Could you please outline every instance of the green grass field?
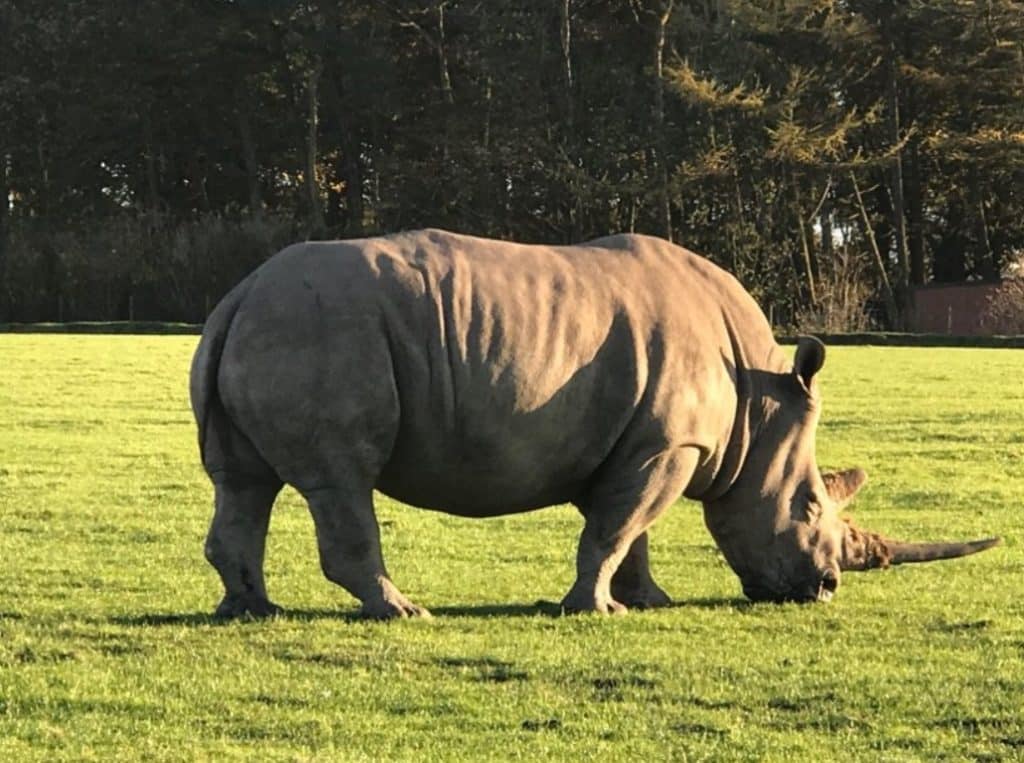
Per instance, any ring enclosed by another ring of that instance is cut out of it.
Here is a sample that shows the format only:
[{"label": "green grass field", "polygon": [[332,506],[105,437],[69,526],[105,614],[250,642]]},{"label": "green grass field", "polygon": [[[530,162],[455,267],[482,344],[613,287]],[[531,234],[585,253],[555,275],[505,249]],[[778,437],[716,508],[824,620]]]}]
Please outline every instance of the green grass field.
[{"label": "green grass field", "polygon": [[479,760],[483,759],[650,760],[907,760],[1024,758],[1024,618],[1021,531],[1024,502],[1024,351],[987,349],[832,348],[822,376],[826,407],[818,441],[822,467],[864,466],[872,478],[852,509],[862,525],[910,540],[1005,536],[1003,547],[966,560],[848,575],[831,605],[749,605],[708,537],[697,505],[681,501],[652,532],[652,566],[676,606],[622,617],[556,617],[537,600],[558,601],[570,585],[579,520],[568,506],[501,520],[464,520],[378,501],[388,567],[403,590],[435,613],[435,620],[369,624],[351,619],[357,603],[320,576],[309,514],[294,492],[282,493],[271,525],[267,570],[270,593],[290,614],[272,621],[219,624],[208,617],[221,595],[220,582],[201,554],[213,495],[199,462],[187,396],[187,365],[198,337],[0,335],[0,759]]}]

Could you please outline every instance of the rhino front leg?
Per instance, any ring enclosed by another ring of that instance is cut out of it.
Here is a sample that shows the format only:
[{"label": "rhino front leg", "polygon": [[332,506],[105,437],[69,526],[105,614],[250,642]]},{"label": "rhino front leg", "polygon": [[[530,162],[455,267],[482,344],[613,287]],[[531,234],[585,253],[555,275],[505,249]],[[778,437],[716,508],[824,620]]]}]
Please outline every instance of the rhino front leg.
[{"label": "rhino front leg", "polygon": [[269,601],[265,586],[263,567],[266,538],[271,509],[282,484],[262,481],[250,481],[243,477],[231,477],[222,474],[215,477],[215,511],[205,545],[205,556],[220,575],[225,588],[225,596],[215,612],[215,616],[227,618],[245,616],[263,617],[279,613],[281,609]]},{"label": "rhino front leg", "polygon": [[322,570],[329,580],[341,586],[362,602],[361,615],[375,619],[387,619],[416,616],[430,617],[429,611],[414,604],[406,598],[390,579],[384,565],[381,548],[379,528],[372,504],[372,491],[368,490],[355,493],[341,489],[325,488],[304,492],[314,520]]},{"label": "rhino front leg", "polygon": [[614,599],[629,607],[642,609],[666,606],[671,603],[670,597],[653,579],[650,572],[648,550],[648,534],[645,530],[633,543],[612,579],[611,592]]},{"label": "rhino front leg", "polygon": [[[577,578],[561,605],[566,612],[594,611],[604,613],[625,613],[628,603],[619,599],[617,595],[638,594],[642,599],[631,603],[643,605],[647,597],[667,600],[667,596],[650,579],[646,556],[646,530],[682,493],[692,476],[698,457],[696,449],[686,449],[646,458],[639,466],[610,470],[603,483],[595,486],[579,507],[585,518],[576,559]],[[621,585],[612,586],[617,573],[628,559]],[[632,551],[637,540],[641,544]]]}]

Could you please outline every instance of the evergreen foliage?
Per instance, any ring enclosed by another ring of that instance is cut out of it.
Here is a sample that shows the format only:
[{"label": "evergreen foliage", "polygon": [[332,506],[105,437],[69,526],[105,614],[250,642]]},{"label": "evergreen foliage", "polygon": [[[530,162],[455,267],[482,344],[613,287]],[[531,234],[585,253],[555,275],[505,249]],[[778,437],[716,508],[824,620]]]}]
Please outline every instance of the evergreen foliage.
[{"label": "evergreen foliage", "polygon": [[197,321],[239,275],[287,240],[358,236],[428,225],[525,241],[573,242],[621,230],[661,235],[706,254],[736,274],[781,324],[902,328],[910,286],[928,281],[994,277],[1024,249],[1024,5],[1020,0],[658,0],[489,3],[478,0],[355,0],[339,3],[250,0],[112,0],[102,3],[0,0],[0,193],[9,203],[0,205],[0,321],[146,319]]}]

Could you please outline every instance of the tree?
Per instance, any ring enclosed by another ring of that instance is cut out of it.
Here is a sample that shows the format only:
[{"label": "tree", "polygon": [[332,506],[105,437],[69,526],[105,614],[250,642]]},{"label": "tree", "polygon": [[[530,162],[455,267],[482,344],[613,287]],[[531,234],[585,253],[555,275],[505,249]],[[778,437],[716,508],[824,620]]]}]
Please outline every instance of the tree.
[{"label": "tree", "polygon": [[354,0],[350,3],[150,0],[96,4],[0,0],[0,193],[0,318],[109,317],[143,313],[166,318],[193,316],[278,243],[294,238],[356,236],[430,225],[527,241],[572,242],[622,230],[659,234],[706,254],[735,273],[779,322],[863,321],[867,311],[886,326],[901,326],[911,287],[927,279],[991,278],[1024,247],[1024,101],[1024,3],[1013,0],[785,0],[774,2],[667,0],[528,0],[508,5],[469,0]]}]

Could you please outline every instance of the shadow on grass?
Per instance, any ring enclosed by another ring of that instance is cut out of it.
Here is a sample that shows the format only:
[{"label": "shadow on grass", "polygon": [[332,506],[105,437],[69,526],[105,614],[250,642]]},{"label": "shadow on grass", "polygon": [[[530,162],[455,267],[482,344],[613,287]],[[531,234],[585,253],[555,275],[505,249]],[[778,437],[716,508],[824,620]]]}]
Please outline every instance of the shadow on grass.
[{"label": "shadow on grass", "polygon": [[[432,608],[431,612],[438,616],[481,618],[494,617],[542,616],[553,617],[572,616],[564,613],[559,602],[540,600],[532,604],[445,606]],[[642,610],[638,608],[631,608],[632,612],[680,609],[747,609],[752,604],[744,598],[704,598],[674,601],[666,606],[650,610]]]},{"label": "shadow on grass", "polygon": [[672,609],[703,609],[710,610],[731,609],[741,611],[747,611],[756,606],[754,602],[742,597],[706,597],[688,600],[673,601],[667,608]]},{"label": "shadow on grass", "polygon": [[[531,604],[497,604],[440,606],[430,609],[434,617],[468,618],[488,618],[543,617],[556,618],[565,616],[558,602],[539,600]],[[216,626],[244,622],[260,623],[259,618],[245,617],[237,619],[219,618],[208,612],[187,612],[183,613],[152,613],[112,617],[108,621],[118,625],[134,627],[189,626]],[[364,621],[357,609],[346,610],[334,609],[300,609],[285,611],[278,619],[293,621],[339,620],[353,622]],[[745,599],[722,597],[676,601],[661,609],[723,609],[746,610],[754,605]]]},{"label": "shadow on grass", "polygon": [[258,618],[247,616],[232,618],[217,617],[211,612],[163,613],[151,613],[136,615],[120,616],[109,618],[109,623],[131,627],[188,626],[220,626],[246,622],[255,623],[276,619],[300,621],[309,621],[327,619],[357,621],[361,619],[356,610],[349,611],[326,609],[313,609],[309,610],[288,610],[276,617]]}]

